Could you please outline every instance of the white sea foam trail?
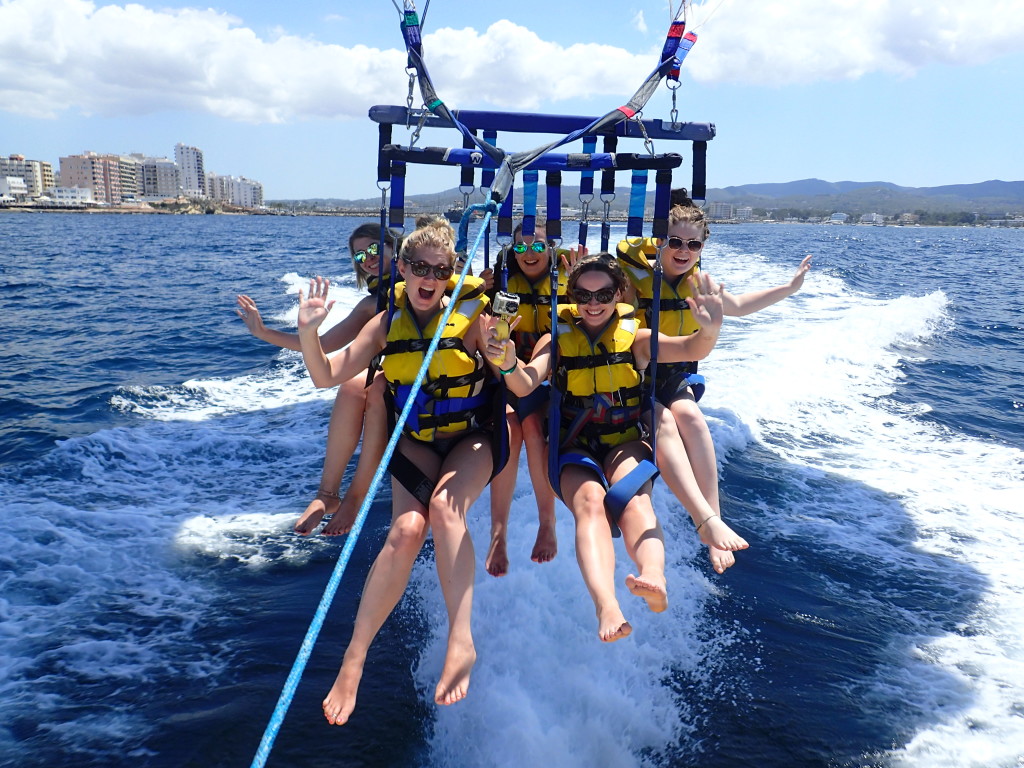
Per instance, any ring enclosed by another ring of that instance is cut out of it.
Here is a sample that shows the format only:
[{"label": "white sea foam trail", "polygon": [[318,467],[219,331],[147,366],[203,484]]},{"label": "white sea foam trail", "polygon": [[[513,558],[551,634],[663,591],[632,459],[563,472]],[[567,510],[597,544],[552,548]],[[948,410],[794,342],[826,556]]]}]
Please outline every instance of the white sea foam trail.
[{"label": "white sea foam trail", "polygon": [[[939,293],[882,300],[850,291],[833,279],[812,272],[802,293],[741,323],[727,318],[722,344],[706,368],[713,372],[706,412],[727,414],[714,428],[717,443],[728,445],[736,422],[789,464],[806,466],[808,478],[841,477],[889,495],[899,503],[880,507],[859,494],[811,501],[794,515],[787,510],[768,511],[764,523],[780,532],[863,557],[883,568],[878,579],[898,579],[903,567],[927,572],[976,609],[954,629],[936,636],[933,629],[908,637],[870,685],[880,701],[894,695],[922,714],[927,725],[906,746],[887,755],[891,763],[917,768],[1020,765],[1024,732],[1019,706],[1024,692],[1024,572],[1011,555],[1024,545],[1020,499],[1024,497],[1024,454],[1018,448],[965,436],[919,416],[929,410],[927,404],[907,405],[890,398],[903,379],[901,355],[927,356],[929,348],[957,330],[945,296]],[[731,260],[726,250],[720,258],[741,273],[732,283],[745,284],[751,258]],[[944,559],[962,566],[937,571]],[[958,584],[957,573],[975,574]]]}]

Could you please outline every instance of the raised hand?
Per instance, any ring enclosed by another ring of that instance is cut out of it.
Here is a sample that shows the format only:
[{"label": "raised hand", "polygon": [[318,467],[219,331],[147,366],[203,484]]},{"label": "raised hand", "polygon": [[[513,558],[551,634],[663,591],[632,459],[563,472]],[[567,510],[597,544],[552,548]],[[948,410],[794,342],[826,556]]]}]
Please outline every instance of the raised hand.
[{"label": "raised hand", "polygon": [[[500,368],[507,369],[514,365],[517,359],[515,345],[511,338],[500,339],[496,330],[498,318],[491,315],[481,315],[479,319],[481,332],[484,343],[483,354],[490,362]],[[509,324],[510,334],[517,327],[523,317],[518,316]]]},{"label": "raised hand", "polygon": [[813,254],[807,254],[804,258],[799,266],[789,284],[795,293],[802,287],[806,273],[808,272],[812,265]]},{"label": "raised hand", "polygon": [[725,288],[724,283],[717,283],[707,272],[693,273],[687,280],[691,291],[691,296],[687,298],[693,317],[702,328],[721,325],[723,314],[722,294]]},{"label": "raised hand", "polygon": [[244,321],[249,331],[258,338],[260,338],[265,329],[260,313],[255,302],[248,295],[239,295],[236,297],[237,303],[236,312],[240,318]]},{"label": "raised hand", "polygon": [[490,268],[482,270],[479,276],[483,281],[483,287],[485,292],[489,292],[494,288],[495,280],[494,270]]},{"label": "raised hand", "polygon": [[561,254],[561,262],[566,272],[570,272],[577,262],[583,257],[588,254],[588,250],[586,246],[578,246],[569,249]]},{"label": "raised hand", "polygon": [[310,280],[309,289],[309,299],[305,298],[302,290],[298,291],[299,301],[298,326],[300,331],[309,328],[318,328],[326,318],[334,304],[334,300],[328,302],[327,297],[330,284],[328,279],[318,276]]}]

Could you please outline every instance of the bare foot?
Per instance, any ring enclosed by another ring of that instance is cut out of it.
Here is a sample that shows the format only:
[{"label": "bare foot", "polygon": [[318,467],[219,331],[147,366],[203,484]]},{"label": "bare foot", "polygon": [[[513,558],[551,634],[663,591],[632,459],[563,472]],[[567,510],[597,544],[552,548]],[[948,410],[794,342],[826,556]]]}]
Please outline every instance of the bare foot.
[{"label": "bare foot", "polygon": [[734,551],[744,549],[749,546],[745,539],[735,532],[723,521],[718,514],[707,518],[700,524],[698,532],[701,540],[705,545],[722,550]]},{"label": "bare foot", "polygon": [[716,573],[721,574],[727,569],[735,564],[736,561],[732,551],[719,549],[713,546],[708,546],[708,552],[710,563]]},{"label": "bare foot", "polygon": [[467,642],[457,642],[449,639],[445,663],[440,680],[435,690],[435,703],[439,705],[448,706],[464,699],[468,693],[470,674],[477,658],[472,639]]},{"label": "bare foot", "polygon": [[598,611],[599,627],[599,637],[602,642],[612,642],[626,637],[632,632],[632,627],[626,620],[617,603],[603,611]]},{"label": "bare foot", "polygon": [[537,563],[543,563],[552,561],[557,553],[557,539],[554,527],[550,524],[541,523],[538,528],[538,532],[531,555],[531,560]]},{"label": "bare foot", "polygon": [[486,571],[493,577],[500,577],[506,575],[508,571],[509,562],[507,554],[507,543],[505,535],[501,532],[492,534],[491,542],[485,562]]},{"label": "bare foot", "polygon": [[664,575],[641,574],[638,578],[629,573],[625,581],[627,587],[632,594],[642,597],[647,603],[649,609],[654,612],[662,612],[666,610],[668,605],[666,584]]},{"label": "bare foot", "polygon": [[363,500],[362,498],[353,498],[347,492],[330,520],[321,532],[323,536],[336,536],[348,533],[351,529]]},{"label": "bare foot", "polygon": [[331,514],[338,509],[341,502],[337,493],[319,489],[314,499],[307,507],[295,524],[293,530],[300,535],[307,536],[317,527],[325,515]]},{"label": "bare foot", "polygon": [[362,664],[343,664],[331,689],[322,704],[325,717],[331,725],[344,725],[354,709],[356,702],[356,696],[362,672]]}]

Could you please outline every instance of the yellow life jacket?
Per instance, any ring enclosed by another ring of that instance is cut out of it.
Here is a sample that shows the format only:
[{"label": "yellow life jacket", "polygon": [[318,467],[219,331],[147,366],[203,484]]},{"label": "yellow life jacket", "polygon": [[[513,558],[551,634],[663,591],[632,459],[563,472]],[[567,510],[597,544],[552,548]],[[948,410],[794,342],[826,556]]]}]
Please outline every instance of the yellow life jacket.
[{"label": "yellow life jacket", "polygon": [[484,423],[490,417],[492,404],[491,375],[477,355],[467,353],[462,339],[489,303],[485,295],[458,301],[447,322],[422,384],[417,392],[413,393],[412,386],[443,311],[438,311],[425,328],[420,328],[415,316],[406,304],[406,298],[403,292],[397,301],[388,334],[381,367],[388,382],[390,397],[396,414],[401,411],[410,396],[414,397],[416,402],[403,429],[403,433],[425,443],[449,433],[457,433]]},{"label": "yellow life jacket", "polygon": [[558,330],[558,353],[553,385],[561,392],[560,410],[561,446],[580,445],[613,446],[641,438],[640,421],[642,376],[636,369],[632,349],[639,325],[629,304],[617,304],[615,315],[595,342],[578,324],[578,307],[573,304],[560,308]]},{"label": "yellow life jacket", "polygon": [[[646,257],[657,254],[657,247],[651,238],[620,240],[616,255],[624,271],[636,290],[642,327],[649,328],[653,320],[654,270]],[[663,276],[662,280],[659,310],[659,331],[670,336],[685,336],[695,333],[700,329],[685,299],[691,294],[687,280],[689,275],[699,271],[699,263],[673,283]]]}]

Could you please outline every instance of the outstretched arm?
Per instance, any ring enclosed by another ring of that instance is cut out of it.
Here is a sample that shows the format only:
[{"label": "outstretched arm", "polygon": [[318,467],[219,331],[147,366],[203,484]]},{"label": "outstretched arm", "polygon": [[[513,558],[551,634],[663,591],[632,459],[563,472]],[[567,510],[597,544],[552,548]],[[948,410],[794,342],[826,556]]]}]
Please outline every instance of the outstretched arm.
[{"label": "outstretched arm", "polygon": [[246,295],[238,295],[236,299],[237,303],[236,312],[245,323],[248,329],[256,338],[280,347],[297,351],[301,349],[298,335],[270,329],[264,325],[260,313],[254,300]]},{"label": "outstretched arm", "polygon": [[[347,317],[324,333],[322,339],[323,349],[329,353],[337,350],[352,342],[358,333],[372,318],[376,313],[376,299],[371,296],[362,299]],[[301,352],[301,342],[297,333],[290,333],[267,328],[264,324],[256,304],[252,298],[246,295],[238,295],[236,312],[242,319],[251,333],[257,338],[283,348]]]},{"label": "outstretched arm", "polygon": [[333,304],[326,299],[329,288],[329,280],[318,277],[310,281],[308,299],[299,291],[298,334],[304,361],[314,384],[319,388],[334,386],[351,378],[369,366],[372,359],[385,345],[386,337],[384,312],[379,315],[362,329],[350,345],[332,358],[327,359],[318,330]]},{"label": "outstretched arm", "polygon": [[743,316],[751,314],[780,301],[795,293],[802,287],[805,275],[811,267],[812,255],[805,256],[789,283],[776,287],[735,296],[727,292],[723,292],[723,302],[724,314],[728,316]]}]

